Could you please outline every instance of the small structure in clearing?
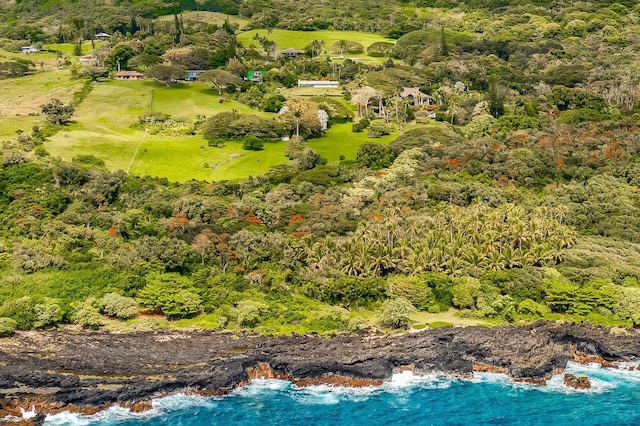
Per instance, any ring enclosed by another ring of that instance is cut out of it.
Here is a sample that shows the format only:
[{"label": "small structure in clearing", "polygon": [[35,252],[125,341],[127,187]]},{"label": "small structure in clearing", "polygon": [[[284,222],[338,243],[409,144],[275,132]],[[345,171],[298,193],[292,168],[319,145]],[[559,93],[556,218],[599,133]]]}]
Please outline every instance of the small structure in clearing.
[{"label": "small structure in clearing", "polygon": [[121,71],[114,75],[115,80],[141,80],[145,79],[145,75],[136,71]]},{"label": "small structure in clearing", "polygon": [[245,77],[245,80],[253,82],[260,83],[262,82],[263,76],[266,72],[267,71],[248,71]]},{"label": "small structure in clearing", "polygon": [[39,51],[40,50],[36,47],[31,45],[32,46],[25,46],[21,47],[21,49],[22,53],[26,53],[27,54],[31,53],[35,53]]},{"label": "small structure in clearing", "polygon": [[206,71],[204,70],[187,70],[187,74],[184,78],[184,80],[189,81],[193,81],[197,80],[198,76],[204,72]]},{"label": "small structure in clearing", "polygon": [[298,87],[315,88],[327,89],[330,88],[338,88],[340,82],[329,80],[298,80]]},{"label": "small structure in clearing", "polygon": [[413,105],[417,107],[425,105],[431,105],[433,102],[433,98],[429,95],[420,92],[419,88],[415,87],[412,88],[408,87],[404,87],[402,92],[400,94],[401,98],[406,99],[413,103]]},{"label": "small structure in clearing", "polygon": [[289,48],[281,52],[281,55],[285,57],[294,58],[304,54],[304,52],[293,48]]},{"label": "small structure in clearing", "polygon": [[92,53],[88,55],[84,55],[79,58],[79,62],[82,64],[87,65],[95,64],[95,58]]}]

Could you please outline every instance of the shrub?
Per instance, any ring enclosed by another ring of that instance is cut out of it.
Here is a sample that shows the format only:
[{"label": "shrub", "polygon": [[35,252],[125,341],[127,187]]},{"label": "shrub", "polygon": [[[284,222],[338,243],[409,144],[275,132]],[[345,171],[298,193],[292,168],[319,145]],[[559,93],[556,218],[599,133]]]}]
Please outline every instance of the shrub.
[{"label": "shrub", "polygon": [[29,296],[25,296],[18,299],[8,300],[4,302],[0,308],[0,317],[9,317],[15,321],[17,325],[17,328],[23,330],[32,328],[37,320],[37,315],[35,314],[33,301]]},{"label": "shrub", "polygon": [[357,122],[352,125],[352,132],[358,133],[362,132],[368,127],[370,123],[368,119],[369,118],[364,117]]},{"label": "shrub", "polygon": [[93,155],[80,154],[73,157],[72,162],[78,164],[91,167],[105,167],[105,161]]},{"label": "shrub", "polygon": [[238,325],[245,327],[250,327],[252,328],[256,326],[261,322],[263,315],[267,312],[268,306],[263,303],[251,300],[244,300],[239,302],[236,308],[236,314]]},{"label": "shrub", "polygon": [[367,136],[371,138],[379,138],[383,136],[391,134],[391,126],[383,123],[378,122],[374,122],[369,125]]},{"label": "shrub", "polygon": [[177,274],[164,274],[151,279],[138,295],[139,301],[142,307],[158,310],[170,318],[176,318],[187,317],[198,313],[201,308],[201,301],[200,296],[193,291],[194,290],[186,278],[178,276]]},{"label": "shrub", "polygon": [[264,146],[264,142],[255,136],[251,135],[244,137],[243,144],[243,149],[248,150],[258,151],[263,150]]},{"label": "shrub", "polygon": [[480,281],[474,278],[468,277],[455,279],[455,284],[452,289],[453,298],[452,302],[455,306],[463,309],[475,307],[476,298],[480,295]]},{"label": "shrub", "polygon": [[122,319],[127,319],[136,315],[138,306],[136,301],[132,298],[119,295],[115,293],[108,293],[102,298],[103,311],[106,315]]},{"label": "shrub", "polygon": [[61,322],[65,313],[60,306],[58,300],[45,297],[43,303],[37,304],[33,308],[38,319],[33,323],[34,327],[44,327],[48,325],[52,325]]},{"label": "shrub", "polygon": [[383,302],[381,310],[381,322],[394,328],[406,327],[409,323],[410,315],[416,311],[415,307],[406,299],[401,297],[394,299],[389,299]]},{"label": "shrub", "polygon": [[16,321],[10,318],[6,317],[0,317],[0,337],[6,337],[12,335],[15,330],[17,329],[17,325]]},{"label": "shrub", "polygon": [[387,281],[390,295],[403,297],[410,301],[418,310],[426,310],[432,303],[432,291],[427,282],[419,277],[411,276],[411,277],[399,275],[390,277]]},{"label": "shrub", "polygon": [[367,55],[374,57],[384,57],[389,55],[395,44],[388,42],[375,42],[370,45],[367,49]]},{"label": "shrub", "polygon": [[99,328],[103,323],[102,318],[96,305],[97,302],[95,298],[89,298],[82,302],[74,305],[75,309],[72,318],[73,322],[80,325],[85,328],[89,328],[95,330]]},{"label": "shrub", "polygon": [[530,299],[525,299],[518,304],[517,309],[518,313],[525,315],[530,315],[538,317],[541,317],[550,312],[549,308],[547,306],[537,303]]}]

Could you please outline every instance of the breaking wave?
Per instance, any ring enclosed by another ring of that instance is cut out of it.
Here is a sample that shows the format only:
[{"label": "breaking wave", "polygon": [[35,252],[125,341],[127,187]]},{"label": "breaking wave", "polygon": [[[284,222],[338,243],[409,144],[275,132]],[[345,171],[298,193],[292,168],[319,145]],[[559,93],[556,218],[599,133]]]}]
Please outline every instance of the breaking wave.
[{"label": "breaking wave", "polygon": [[598,364],[584,365],[569,363],[565,372],[589,377],[592,387],[586,391],[565,387],[562,374],[555,376],[544,386],[512,382],[508,377],[499,374],[477,373],[470,379],[455,378],[436,374],[416,375],[409,371],[394,374],[391,380],[380,386],[353,388],[325,385],[298,387],[287,381],[271,379],[260,379],[223,397],[207,397],[179,394],[154,400],[151,410],[139,414],[117,405],[90,417],[67,412],[47,416],[45,424],[51,426],[97,425],[101,426],[130,425],[277,425],[381,425],[405,423],[415,425],[448,424],[499,424],[538,425],[554,423],[575,424],[578,418],[582,424],[594,425],[601,424],[631,425],[640,424],[640,414],[631,409],[640,397],[640,373],[636,364],[620,363],[619,369],[603,368]]}]

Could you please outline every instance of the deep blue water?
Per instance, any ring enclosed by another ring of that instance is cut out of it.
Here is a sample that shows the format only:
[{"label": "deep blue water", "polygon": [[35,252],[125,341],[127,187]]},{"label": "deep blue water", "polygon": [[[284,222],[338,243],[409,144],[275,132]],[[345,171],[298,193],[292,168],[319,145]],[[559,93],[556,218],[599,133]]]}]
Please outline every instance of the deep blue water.
[{"label": "deep blue water", "polygon": [[67,413],[47,417],[46,425],[98,425],[102,426],[125,425],[240,425],[302,425],[306,426],[319,425],[515,425],[640,425],[640,371],[614,370],[570,364],[568,371],[575,374],[590,376],[593,388],[587,391],[576,391],[563,386],[561,376],[554,377],[546,387],[515,384],[502,375],[480,374],[473,379],[464,380],[438,376],[416,377],[407,372],[395,376],[391,382],[377,388],[351,389],[326,387],[298,388],[287,382],[275,380],[259,380],[224,397],[214,398],[177,395],[154,401],[154,409],[146,413],[133,414],[122,408],[112,408],[89,418]]}]

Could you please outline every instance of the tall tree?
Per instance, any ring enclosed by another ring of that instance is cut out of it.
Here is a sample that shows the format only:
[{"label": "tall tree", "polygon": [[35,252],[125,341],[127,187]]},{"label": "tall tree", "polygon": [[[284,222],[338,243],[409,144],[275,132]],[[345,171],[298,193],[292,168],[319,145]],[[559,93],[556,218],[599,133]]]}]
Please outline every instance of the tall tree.
[{"label": "tall tree", "polygon": [[227,71],[220,69],[213,69],[215,70],[210,70],[203,73],[198,76],[198,81],[208,82],[212,84],[212,88],[214,87],[218,90],[218,94],[222,94],[222,90],[230,85],[239,85],[243,82],[238,76]]}]

